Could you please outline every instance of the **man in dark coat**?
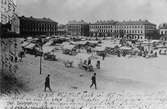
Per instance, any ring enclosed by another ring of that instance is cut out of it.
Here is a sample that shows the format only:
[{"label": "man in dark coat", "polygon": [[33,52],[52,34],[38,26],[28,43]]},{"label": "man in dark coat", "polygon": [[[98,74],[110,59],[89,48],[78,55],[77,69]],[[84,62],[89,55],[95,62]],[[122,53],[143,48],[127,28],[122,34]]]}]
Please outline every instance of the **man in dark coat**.
[{"label": "man in dark coat", "polygon": [[97,89],[96,82],[96,74],[95,72],[91,79],[92,81],[92,85],[91,83],[90,88],[94,85],[95,85],[95,89]]},{"label": "man in dark coat", "polygon": [[88,65],[92,64],[91,63],[91,59],[89,57],[88,61]]},{"label": "man in dark coat", "polygon": [[51,88],[50,87],[50,76],[49,73],[45,80],[45,87],[44,91],[46,92],[46,88],[47,88],[52,92]]}]

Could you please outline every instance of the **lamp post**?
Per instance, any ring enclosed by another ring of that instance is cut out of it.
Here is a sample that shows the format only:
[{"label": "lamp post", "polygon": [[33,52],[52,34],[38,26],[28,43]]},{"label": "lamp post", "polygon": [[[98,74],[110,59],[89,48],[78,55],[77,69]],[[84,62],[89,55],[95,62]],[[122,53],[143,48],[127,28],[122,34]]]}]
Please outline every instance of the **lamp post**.
[{"label": "lamp post", "polygon": [[40,54],[40,76],[42,73],[42,56]]},{"label": "lamp post", "polygon": [[40,55],[40,76],[42,73],[42,58],[43,54],[42,50],[43,52],[42,48],[43,42],[41,37],[40,40],[40,44],[39,44],[41,52],[42,52]]}]

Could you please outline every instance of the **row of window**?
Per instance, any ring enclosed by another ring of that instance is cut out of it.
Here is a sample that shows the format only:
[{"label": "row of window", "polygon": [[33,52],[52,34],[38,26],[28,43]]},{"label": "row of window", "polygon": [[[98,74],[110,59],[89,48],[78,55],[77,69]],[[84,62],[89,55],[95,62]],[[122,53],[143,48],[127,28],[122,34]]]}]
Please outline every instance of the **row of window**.
[{"label": "row of window", "polygon": [[161,31],[160,34],[162,35],[167,34],[167,30],[165,31]]},{"label": "row of window", "polygon": [[[126,39],[144,39],[144,37],[140,36],[127,36]],[[116,36],[116,38],[120,38],[120,36]]]},{"label": "row of window", "polygon": [[126,26],[118,25],[91,25],[90,28],[144,28],[144,25],[124,25]]},{"label": "row of window", "polygon": [[[126,34],[126,33],[129,34],[127,33],[138,34],[143,34],[144,33],[143,30],[98,30],[94,32],[105,32],[103,33],[112,32],[118,32],[116,33],[122,32]],[[93,32],[93,31],[92,30],[92,32]]]},{"label": "row of window", "polygon": [[124,25],[126,26],[118,25],[92,25],[89,27],[93,29],[100,28],[104,28],[105,29],[110,28],[108,29],[114,28],[118,28],[116,29],[122,28],[120,29],[124,28],[128,29],[129,28],[134,28],[132,29],[136,28],[137,29],[146,27],[144,28],[149,29],[155,29],[156,27],[152,25]]},{"label": "row of window", "polygon": [[31,25],[31,23],[27,24],[29,23],[24,24],[23,22],[23,26],[26,27],[38,27],[36,28],[45,27],[50,28],[54,28],[58,25],[48,24],[36,24],[32,23]]},{"label": "row of window", "polygon": [[26,31],[40,31],[44,32],[51,31],[56,31],[56,29],[40,29],[42,28],[34,29],[28,29],[24,28],[21,30]]}]

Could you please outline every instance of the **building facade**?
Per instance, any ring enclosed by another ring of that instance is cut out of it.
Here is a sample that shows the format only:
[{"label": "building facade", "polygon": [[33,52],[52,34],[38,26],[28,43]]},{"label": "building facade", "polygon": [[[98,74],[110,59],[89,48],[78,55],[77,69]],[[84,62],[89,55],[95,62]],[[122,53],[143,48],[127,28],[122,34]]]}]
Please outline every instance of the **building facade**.
[{"label": "building facade", "polygon": [[167,41],[167,23],[162,23],[164,24],[160,24],[159,27],[159,33],[161,37],[160,39],[163,41]]},{"label": "building facade", "polygon": [[160,24],[159,27],[159,31],[160,35],[167,35],[167,23],[162,23],[164,24]]},{"label": "building facade", "polygon": [[69,35],[78,36],[89,36],[89,24],[82,20],[81,21],[77,21],[73,20],[75,21],[69,21],[67,25],[67,30]]},{"label": "building facade", "polygon": [[151,23],[147,20],[140,20],[136,21],[128,21],[118,22],[115,26],[114,24],[113,32],[115,33],[115,37],[118,38],[123,38],[123,37],[130,40],[140,40],[149,39],[153,34],[156,29],[156,25],[152,23]]},{"label": "building facade", "polygon": [[98,21],[95,23],[90,24],[90,36],[101,37],[109,36],[115,38],[119,39],[124,38],[128,40],[142,40],[150,38],[151,34],[156,30],[156,25],[149,22],[150,21],[145,20],[131,21],[127,21],[119,22],[111,20],[112,21]]},{"label": "building facade", "polygon": [[113,34],[113,29],[114,25],[118,22],[112,20],[110,21],[98,21],[94,23],[91,23],[89,29],[90,27],[90,36],[93,37],[105,37],[106,35],[106,37],[114,35]]},{"label": "building facade", "polygon": [[35,18],[31,16],[32,17],[27,17],[21,16],[23,17],[19,17],[19,21],[20,27],[19,25],[20,31],[20,35],[25,36],[23,37],[27,36],[42,35],[55,35],[57,32],[57,22],[54,21],[48,18]]},{"label": "building facade", "polygon": [[60,35],[66,35],[67,33],[67,26],[62,24],[58,25],[58,27],[57,34]]}]

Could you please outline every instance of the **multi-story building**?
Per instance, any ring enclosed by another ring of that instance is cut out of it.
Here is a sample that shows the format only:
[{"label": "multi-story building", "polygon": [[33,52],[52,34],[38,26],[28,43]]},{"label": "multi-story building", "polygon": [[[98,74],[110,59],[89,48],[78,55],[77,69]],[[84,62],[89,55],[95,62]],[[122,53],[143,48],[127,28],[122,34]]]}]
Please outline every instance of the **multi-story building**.
[{"label": "multi-story building", "polygon": [[75,21],[69,21],[67,25],[67,28],[68,34],[76,36],[89,36],[89,24],[82,20],[81,21],[77,21],[73,20]]},{"label": "multi-story building", "polygon": [[89,29],[90,27],[90,36],[93,37],[91,36],[95,37],[99,37],[112,36],[113,34],[113,27],[117,22],[112,20],[110,21],[98,21],[94,23],[91,23]]},{"label": "multi-story building", "polygon": [[149,22],[150,21],[145,20],[131,21],[127,21],[119,22],[111,20],[112,21],[98,21],[95,23],[90,24],[90,36],[101,37],[109,36],[120,39],[123,38],[124,38],[128,40],[142,40],[150,38],[152,34],[156,29],[156,25]]},{"label": "multi-story building", "polygon": [[35,18],[31,16],[32,17],[27,17],[21,16],[23,17],[19,17],[20,23],[19,21],[20,25],[20,35],[24,36],[35,35],[55,35],[57,32],[57,22],[54,21],[49,18]]},{"label": "multi-story building", "polygon": [[66,35],[67,33],[67,26],[62,24],[58,25],[58,27],[57,34],[60,35]]},{"label": "multi-story building", "polygon": [[162,23],[164,24],[160,24],[159,27],[159,33],[161,37],[160,39],[164,41],[167,41],[167,23]]},{"label": "multi-story building", "polygon": [[164,24],[160,24],[159,27],[159,31],[160,35],[167,35],[167,23],[162,23]]},{"label": "multi-story building", "polygon": [[156,25],[152,23],[151,23],[147,20],[140,20],[136,21],[127,21],[119,22],[115,25],[113,27],[113,31],[115,35],[116,38],[123,38],[123,37],[130,40],[142,40],[146,39],[151,38],[152,33],[156,30]]}]

